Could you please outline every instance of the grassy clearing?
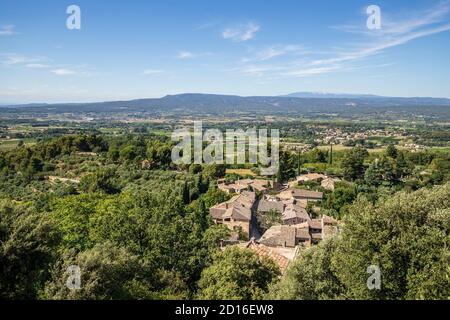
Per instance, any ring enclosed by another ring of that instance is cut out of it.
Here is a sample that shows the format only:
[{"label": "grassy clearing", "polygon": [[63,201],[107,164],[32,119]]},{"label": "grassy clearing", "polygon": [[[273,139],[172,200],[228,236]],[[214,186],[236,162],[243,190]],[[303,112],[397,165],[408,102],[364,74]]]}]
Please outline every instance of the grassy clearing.
[{"label": "grassy clearing", "polygon": [[[352,149],[354,147],[349,147],[342,145],[333,145],[333,152],[343,151],[347,151]],[[384,147],[379,147],[381,148],[367,149],[369,153],[379,153],[384,152],[386,148]],[[323,151],[328,151],[330,150],[330,146],[328,145],[324,145],[326,146],[318,146],[319,149]]]},{"label": "grassy clearing", "polygon": [[243,176],[250,175],[252,176],[256,176],[255,172],[254,174],[250,169],[226,169],[226,174],[237,174]]},{"label": "grassy clearing", "polygon": [[[11,150],[17,147],[17,146],[21,140],[19,139],[9,139],[7,140],[0,140],[0,151],[6,151]],[[27,138],[23,140],[26,146],[32,145],[36,143],[35,139],[29,138]]]}]

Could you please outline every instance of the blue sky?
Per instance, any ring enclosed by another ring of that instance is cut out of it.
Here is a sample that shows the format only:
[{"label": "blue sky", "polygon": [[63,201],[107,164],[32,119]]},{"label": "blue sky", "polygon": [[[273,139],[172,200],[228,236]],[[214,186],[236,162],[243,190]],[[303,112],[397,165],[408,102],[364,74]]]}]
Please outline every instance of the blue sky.
[{"label": "blue sky", "polygon": [[[0,103],[101,101],[153,97],[188,92],[251,95],[280,95],[298,91],[345,93],[367,93],[394,96],[419,96],[450,97],[450,0],[368,1],[235,0],[121,1],[115,0],[77,1],[49,1],[1,0],[0,5]],[[368,30],[366,23],[368,16],[365,9],[370,5],[378,5],[381,9],[382,24],[380,30]],[[81,8],[81,30],[70,30],[66,28],[67,7],[74,4]]]}]

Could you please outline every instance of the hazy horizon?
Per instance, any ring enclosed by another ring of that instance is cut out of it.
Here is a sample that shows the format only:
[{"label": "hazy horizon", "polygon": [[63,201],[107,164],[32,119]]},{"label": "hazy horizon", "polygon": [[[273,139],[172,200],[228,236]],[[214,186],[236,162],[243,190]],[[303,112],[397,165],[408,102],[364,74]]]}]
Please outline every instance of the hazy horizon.
[{"label": "hazy horizon", "polygon": [[[6,103],[0,101],[0,106],[5,106],[43,104],[47,104],[51,105],[58,104],[72,104],[95,103],[141,100],[152,99],[161,99],[168,96],[191,95],[207,95],[230,96],[235,96],[244,98],[249,97],[269,97],[288,98],[289,95],[301,93],[306,94],[310,94],[325,95],[322,97],[312,97],[312,98],[323,99],[330,98],[339,99],[342,97],[328,97],[328,95],[348,95],[355,99],[359,96],[364,97],[364,96],[376,98],[401,98],[412,99],[416,98],[431,99],[446,99],[450,100],[450,97],[439,97],[417,96],[386,96],[367,93],[356,94],[345,92],[315,92],[299,91],[290,93],[278,95],[247,95],[229,94],[215,93],[193,92],[185,92],[169,94],[165,94],[161,96],[149,97],[139,97],[127,99],[111,100],[102,100],[70,101],[60,101],[50,102],[44,101],[22,102],[16,102]],[[292,97],[301,99],[304,97]]]}]

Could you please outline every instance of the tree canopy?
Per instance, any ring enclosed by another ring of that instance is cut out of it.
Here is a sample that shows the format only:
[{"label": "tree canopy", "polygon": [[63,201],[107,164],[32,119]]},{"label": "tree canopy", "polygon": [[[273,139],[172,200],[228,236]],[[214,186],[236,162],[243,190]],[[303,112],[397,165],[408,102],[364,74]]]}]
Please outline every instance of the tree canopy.
[{"label": "tree canopy", "polygon": [[269,284],[279,276],[279,270],[272,260],[267,258],[262,259],[255,253],[249,250],[233,247],[214,256],[212,265],[204,270],[199,281],[199,289],[198,298],[203,299],[234,300],[243,300],[258,299],[262,298],[267,291]]},{"label": "tree canopy", "polygon": [[[423,189],[413,193],[401,192],[392,197],[381,199],[376,205],[361,196],[349,209],[349,214],[344,217],[344,228],[339,236],[324,242],[315,247],[305,250],[289,269],[285,278],[277,284],[271,287],[269,297],[281,299],[448,299],[450,284],[449,244],[450,238],[450,183],[429,190]],[[367,285],[368,274],[367,268],[373,265],[381,269],[381,290],[370,290]]]}]

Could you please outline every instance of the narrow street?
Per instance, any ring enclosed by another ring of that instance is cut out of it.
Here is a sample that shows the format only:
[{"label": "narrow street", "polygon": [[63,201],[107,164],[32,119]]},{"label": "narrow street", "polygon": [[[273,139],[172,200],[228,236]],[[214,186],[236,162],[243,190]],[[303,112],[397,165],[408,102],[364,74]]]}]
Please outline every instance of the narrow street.
[{"label": "narrow street", "polygon": [[256,209],[252,210],[252,216],[250,226],[250,238],[254,238],[257,242],[261,237],[262,236],[260,233],[257,227],[256,208],[258,207],[259,201],[258,199],[256,202],[255,208]]}]

